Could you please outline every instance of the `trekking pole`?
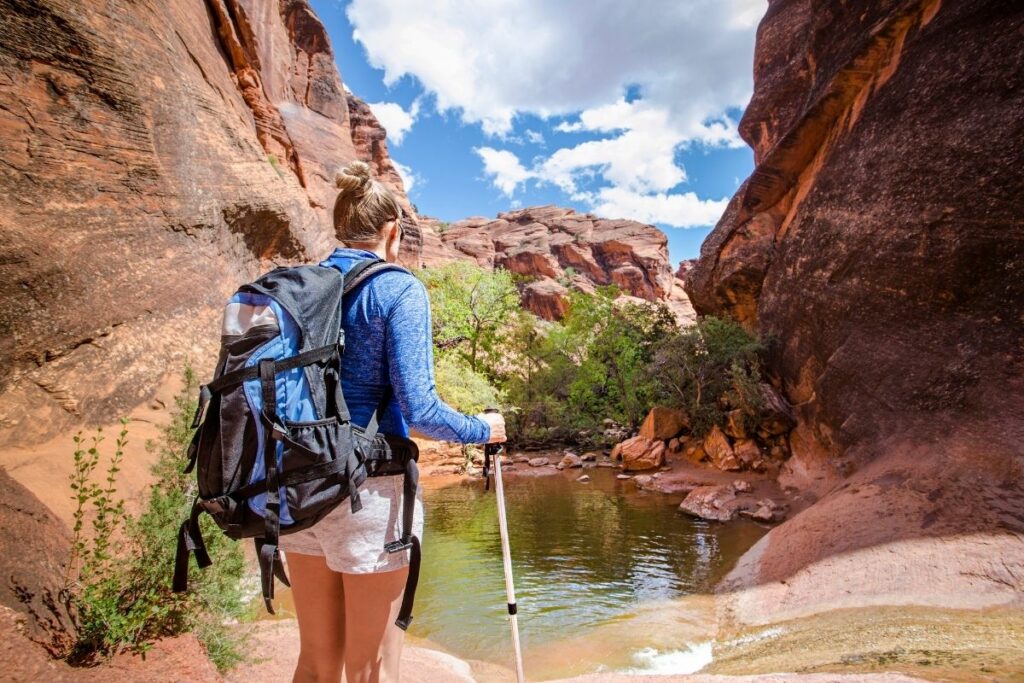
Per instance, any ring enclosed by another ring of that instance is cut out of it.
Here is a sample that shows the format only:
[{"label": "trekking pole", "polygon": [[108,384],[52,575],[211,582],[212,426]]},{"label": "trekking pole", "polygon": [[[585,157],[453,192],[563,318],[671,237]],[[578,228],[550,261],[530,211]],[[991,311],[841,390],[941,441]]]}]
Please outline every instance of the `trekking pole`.
[{"label": "trekking pole", "polygon": [[[492,456],[494,461],[495,485],[500,536],[501,540],[508,609],[514,652],[517,683],[525,683],[521,646],[517,620],[517,607],[513,579],[510,548],[508,535],[501,466],[501,455],[504,448],[499,444],[486,444],[485,449],[485,481],[487,477],[487,465]],[[489,408],[484,412],[491,413],[498,413],[497,409]]]}]

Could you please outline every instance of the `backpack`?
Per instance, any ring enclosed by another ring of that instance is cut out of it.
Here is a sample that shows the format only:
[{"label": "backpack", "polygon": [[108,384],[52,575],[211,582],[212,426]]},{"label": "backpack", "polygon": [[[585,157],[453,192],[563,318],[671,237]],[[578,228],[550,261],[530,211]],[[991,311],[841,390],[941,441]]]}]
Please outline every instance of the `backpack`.
[{"label": "backpack", "polygon": [[262,592],[267,610],[273,615],[274,577],[290,586],[279,557],[278,537],[310,527],[347,499],[354,513],[360,510],[359,486],[369,477],[404,474],[402,538],[384,546],[389,554],[410,549],[409,576],[396,624],[404,630],[409,626],[420,565],[420,543],[412,531],[418,477],[416,444],[408,439],[378,433],[377,417],[388,404],[391,392],[386,392],[365,429],[352,424],[341,385],[341,358],[346,344],[341,326],[343,298],[374,275],[387,270],[409,271],[376,258],[358,262],[345,275],[333,267],[305,266],[276,269],[239,288],[225,308],[220,354],[212,381],[201,388],[185,473],[197,472],[198,496],[179,530],[172,589],[176,592],[186,591],[190,553],[202,569],[212,564],[200,530],[199,515],[206,512],[230,539],[254,538],[261,575]]}]

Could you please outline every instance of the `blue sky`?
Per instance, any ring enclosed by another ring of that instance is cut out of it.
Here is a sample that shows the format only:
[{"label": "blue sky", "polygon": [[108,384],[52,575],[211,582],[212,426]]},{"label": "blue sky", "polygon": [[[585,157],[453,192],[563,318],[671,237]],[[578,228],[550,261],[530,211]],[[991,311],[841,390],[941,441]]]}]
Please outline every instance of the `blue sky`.
[{"label": "blue sky", "polygon": [[734,131],[750,93],[754,29],[767,4],[762,0],[649,0],[641,13],[611,0],[567,0],[554,4],[539,0],[443,0],[428,4],[417,0],[311,0],[312,6],[327,27],[345,86],[369,103],[388,130],[390,155],[400,166],[420,213],[451,222],[472,215],[490,216],[521,206],[555,204],[612,218],[629,218],[655,224],[668,235],[672,262],[693,257],[732,193],[753,168],[752,153]]}]

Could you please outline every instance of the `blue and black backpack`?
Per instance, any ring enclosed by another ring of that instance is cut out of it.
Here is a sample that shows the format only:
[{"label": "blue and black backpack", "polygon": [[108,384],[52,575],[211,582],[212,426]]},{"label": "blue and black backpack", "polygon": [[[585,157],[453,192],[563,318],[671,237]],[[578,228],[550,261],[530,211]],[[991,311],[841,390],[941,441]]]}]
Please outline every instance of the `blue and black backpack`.
[{"label": "blue and black backpack", "polygon": [[190,554],[194,554],[199,568],[212,564],[200,531],[199,514],[208,513],[230,539],[254,538],[261,574],[263,595],[268,612],[273,613],[274,577],[289,585],[278,551],[279,536],[311,527],[347,498],[354,513],[360,509],[359,486],[369,477],[405,474],[402,538],[385,546],[388,553],[410,551],[409,576],[396,625],[404,629],[409,625],[419,571],[421,545],[412,532],[415,497],[418,483],[417,448],[412,440],[378,433],[377,418],[391,398],[387,392],[365,429],[352,424],[341,384],[341,360],[346,344],[341,326],[343,297],[381,271],[403,268],[377,259],[361,261],[345,274],[332,267],[308,266],[275,269],[254,282],[241,286],[225,308],[220,353],[212,381],[201,388],[186,473],[197,472],[198,494],[188,519],[180,526],[173,582],[174,592],[186,591]]}]

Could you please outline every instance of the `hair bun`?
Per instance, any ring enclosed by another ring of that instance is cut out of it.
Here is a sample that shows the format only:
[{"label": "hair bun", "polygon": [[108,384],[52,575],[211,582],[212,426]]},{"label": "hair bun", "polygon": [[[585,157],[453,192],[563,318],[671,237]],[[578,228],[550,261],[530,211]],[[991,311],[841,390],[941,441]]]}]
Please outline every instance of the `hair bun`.
[{"label": "hair bun", "polygon": [[370,188],[372,181],[370,168],[368,164],[362,161],[357,160],[350,163],[336,175],[335,182],[337,188],[345,192],[364,193]]}]

